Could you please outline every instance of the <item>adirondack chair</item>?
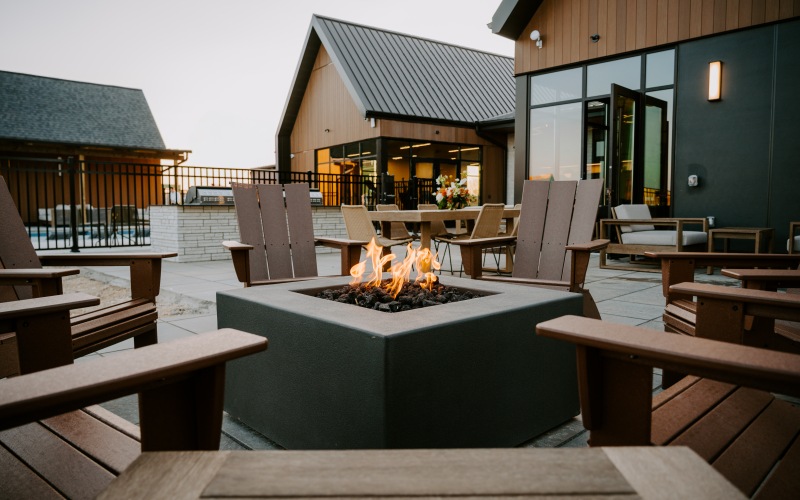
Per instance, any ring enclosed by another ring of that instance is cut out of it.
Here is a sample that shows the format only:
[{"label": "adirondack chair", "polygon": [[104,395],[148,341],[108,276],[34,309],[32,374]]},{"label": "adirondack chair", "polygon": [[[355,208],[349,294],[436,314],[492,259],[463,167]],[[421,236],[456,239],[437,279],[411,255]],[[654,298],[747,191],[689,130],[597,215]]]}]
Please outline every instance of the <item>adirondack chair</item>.
[{"label": "adirondack chair", "polygon": [[[0,498],[94,498],[143,451],[198,450],[219,450],[222,419],[225,365],[227,361],[266,349],[266,338],[230,329],[225,329],[91,359],[82,363],[65,365],[0,381]],[[82,294],[68,294],[0,304],[0,317],[48,311],[65,316],[70,308],[99,303],[98,299]],[[95,404],[137,392],[139,396],[139,427]],[[70,348],[69,324],[62,324],[45,333],[57,344]]]},{"label": "adirondack chair", "polygon": [[[162,259],[178,255],[174,253],[119,253],[59,254],[37,255],[30,240],[4,179],[0,176],[0,302],[4,302],[63,293],[61,277],[79,273],[78,269],[43,269],[42,266],[130,266],[131,300],[81,315],[72,318],[72,357],[80,357],[133,337],[136,348],[157,342],[157,320],[156,297],[159,293]],[[14,352],[26,339],[20,337],[20,332],[0,323],[0,358],[6,362],[0,367],[0,377],[20,372],[25,373],[63,364],[64,359],[19,355],[18,367]],[[47,322],[35,318],[24,327],[29,331],[47,330],[49,326]],[[45,353],[50,352],[46,342],[38,340],[38,348]]]},{"label": "adirondack chair", "polygon": [[[769,270],[778,271],[796,270],[800,264],[800,255],[700,252],[646,252],[647,257],[661,260],[663,293],[666,301],[663,317],[665,331],[692,336],[696,335],[696,313],[701,301],[694,301],[692,295],[684,292],[685,288],[674,286],[683,283],[693,283],[696,268],[718,267],[741,268],[758,268],[762,273]],[[754,324],[752,320],[743,315],[739,329],[746,329],[752,333],[745,336],[747,344],[800,353],[800,341],[797,324],[788,323],[787,320],[767,321],[762,319]],[[728,310],[724,313],[726,318],[739,317],[743,305],[730,302],[719,311]],[[672,374],[665,373],[665,386],[674,383],[676,379]],[[756,288],[774,289],[778,282],[773,282],[772,286],[760,285]],[[731,325],[724,326],[720,315],[719,323],[721,328],[730,329]],[[703,298],[705,304],[711,303],[701,292],[698,298]],[[738,314],[732,308],[739,308]],[[748,274],[741,270],[740,274]]]},{"label": "adirondack chair", "polygon": [[[666,334],[648,329],[570,316],[537,324],[537,334],[575,344],[577,349],[579,388],[583,424],[590,432],[589,446],[615,446],[666,445],[689,446],[746,495],[762,498],[793,498],[800,489],[800,409],[766,391],[800,398],[800,355],[762,349],[700,338]],[[653,397],[653,367],[683,371],[692,375]]]},{"label": "adirondack chair", "polygon": [[[476,279],[488,279],[564,290],[584,294],[584,314],[589,317],[601,318],[596,304],[584,284],[591,252],[601,250],[609,244],[608,240],[591,240],[602,188],[602,181],[598,179],[578,181],[526,181],[523,188],[523,199],[516,237],[510,236],[452,242],[460,247],[466,273]],[[482,250],[506,245],[516,243],[512,277],[482,276]]]},{"label": "adirondack chair", "polygon": [[314,238],[313,223],[308,185],[300,183],[281,185],[231,183],[233,191],[241,242],[223,241],[223,246],[230,251],[238,280],[246,287],[313,278],[318,276],[315,246],[322,245],[341,250],[341,275],[349,275],[349,269],[359,261],[362,244],[367,242],[334,238]]}]

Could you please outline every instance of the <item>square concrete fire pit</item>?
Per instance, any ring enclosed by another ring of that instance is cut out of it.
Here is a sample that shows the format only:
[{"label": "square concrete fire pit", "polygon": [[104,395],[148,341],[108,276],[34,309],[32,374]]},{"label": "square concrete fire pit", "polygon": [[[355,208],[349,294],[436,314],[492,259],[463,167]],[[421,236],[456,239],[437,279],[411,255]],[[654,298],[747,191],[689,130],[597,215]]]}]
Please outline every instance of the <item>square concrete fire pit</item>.
[{"label": "square concrete fire pit", "polygon": [[318,290],[343,286],[349,281],[343,277],[264,286],[217,293],[218,327],[233,327],[269,338],[268,351],[228,363],[224,410],[284,447],[296,449],[458,447],[501,447],[518,445],[579,414],[574,346],[535,336],[536,323],[567,314],[582,314],[581,295],[531,287],[449,277],[440,278],[443,284],[479,292],[485,297],[398,313],[384,313],[313,297]]}]

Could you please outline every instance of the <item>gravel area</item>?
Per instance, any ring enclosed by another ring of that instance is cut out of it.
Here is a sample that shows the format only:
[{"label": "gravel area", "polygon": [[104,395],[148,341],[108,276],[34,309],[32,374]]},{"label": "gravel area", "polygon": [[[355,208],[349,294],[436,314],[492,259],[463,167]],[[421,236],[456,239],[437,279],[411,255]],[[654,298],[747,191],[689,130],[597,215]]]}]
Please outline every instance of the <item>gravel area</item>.
[{"label": "gravel area", "polygon": [[[72,292],[81,292],[96,296],[101,299],[101,305],[94,308],[77,309],[72,311],[73,315],[99,308],[105,307],[128,300],[130,296],[129,285],[127,281],[89,269],[82,268],[80,274],[63,278],[63,285],[65,293]],[[190,298],[167,291],[162,290],[156,300],[160,318],[165,318],[188,315],[194,316],[215,313],[215,304],[211,302]]]}]

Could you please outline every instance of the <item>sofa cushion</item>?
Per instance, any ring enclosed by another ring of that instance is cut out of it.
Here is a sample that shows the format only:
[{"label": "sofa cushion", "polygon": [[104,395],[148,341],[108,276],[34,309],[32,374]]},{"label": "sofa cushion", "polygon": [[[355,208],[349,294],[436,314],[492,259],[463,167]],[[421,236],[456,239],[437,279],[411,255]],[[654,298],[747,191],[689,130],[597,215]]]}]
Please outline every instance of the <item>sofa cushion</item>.
[{"label": "sofa cushion", "polygon": [[[625,244],[654,245],[663,245],[676,246],[676,237],[677,231],[669,230],[653,230],[651,231],[637,231],[621,235],[622,243]],[[707,233],[700,231],[683,231],[683,246],[707,244]]]},{"label": "sofa cushion", "polygon": [[[618,219],[652,219],[648,206],[644,204],[629,204],[615,207],[615,214]],[[655,229],[655,226],[651,225],[633,225],[629,226],[620,226],[621,232],[623,233],[627,233],[639,231],[651,231]]]}]

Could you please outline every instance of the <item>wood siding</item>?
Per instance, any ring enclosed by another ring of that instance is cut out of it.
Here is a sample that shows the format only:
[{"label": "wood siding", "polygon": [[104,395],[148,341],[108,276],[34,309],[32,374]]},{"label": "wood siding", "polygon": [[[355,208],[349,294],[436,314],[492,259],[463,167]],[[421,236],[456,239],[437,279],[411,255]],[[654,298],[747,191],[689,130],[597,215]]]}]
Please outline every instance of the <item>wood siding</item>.
[{"label": "wood siding", "polygon": [[[530,72],[628,52],[739,29],[800,16],[800,1],[796,0],[544,0],[516,42],[515,47],[515,71],[518,75]],[[539,50],[529,36],[533,29],[538,29],[542,35],[543,47]],[[596,44],[589,37],[595,33],[601,36]]]},{"label": "wood siding", "polygon": [[292,160],[292,171],[314,171],[314,150],[380,136],[380,130],[377,126],[373,129],[358,108],[337,71],[324,45],[318,53],[291,136],[291,151],[295,156]]}]

